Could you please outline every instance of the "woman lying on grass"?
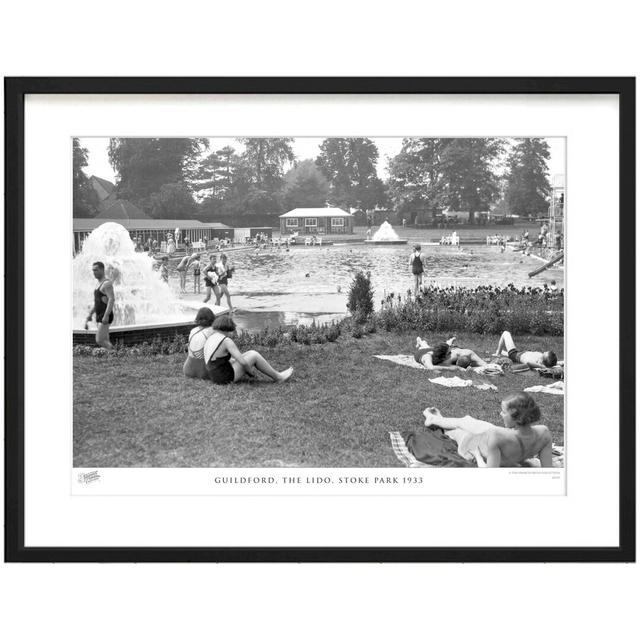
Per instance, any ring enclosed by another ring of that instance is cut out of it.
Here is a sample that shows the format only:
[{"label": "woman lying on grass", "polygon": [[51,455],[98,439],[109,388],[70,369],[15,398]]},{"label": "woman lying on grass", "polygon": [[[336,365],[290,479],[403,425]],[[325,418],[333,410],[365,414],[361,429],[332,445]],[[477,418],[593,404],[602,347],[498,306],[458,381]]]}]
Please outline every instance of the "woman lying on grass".
[{"label": "woman lying on grass", "polygon": [[188,344],[188,355],[183,367],[183,372],[186,377],[205,379],[209,379],[209,375],[206,368],[204,358],[204,346],[207,340],[214,332],[212,325],[213,325],[215,318],[213,311],[208,307],[202,307],[198,312],[195,319],[196,327],[190,332]]},{"label": "woman lying on grass", "polygon": [[227,384],[241,381],[247,375],[253,378],[256,370],[261,372],[277,382],[284,382],[290,378],[293,372],[292,366],[281,372],[276,371],[261,354],[253,349],[242,354],[231,338],[237,328],[232,318],[222,316],[213,321],[213,332],[204,345],[204,361],[210,378],[214,384]]},{"label": "woman lying on grass", "polygon": [[498,365],[488,363],[478,356],[473,350],[459,347],[454,345],[456,338],[452,337],[445,342],[441,342],[432,347],[420,337],[416,338],[416,349],[414,353],[414,359],[428,370],[437,371],[461,371],[469,368],[477,373],[503,373]]},{"label": "woman lying on grass", "polygon": [[552,467],[552,438],[547,426],[535,424],[541,418],[541,412],[534,399],[527,392],[517,392],[506,397],[501,404],[501,416],[505,426],[501,427],[467,416],[460,418],[446,418],[434,407],[427,408],[423,413],[425,417],[425,426],[435,425],[445,430],[458,444],[459,453],[468,459],[475,458],[479,467],[514,467],[522,465],[528,459],[538,457],[542,467]]}]

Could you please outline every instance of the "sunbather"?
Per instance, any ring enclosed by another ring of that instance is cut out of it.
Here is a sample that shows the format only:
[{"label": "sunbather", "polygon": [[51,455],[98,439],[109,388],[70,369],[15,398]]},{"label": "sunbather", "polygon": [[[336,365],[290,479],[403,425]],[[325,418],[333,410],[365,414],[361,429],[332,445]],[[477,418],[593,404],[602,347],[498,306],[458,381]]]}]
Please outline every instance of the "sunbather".
[{"label": "sunbather", "polygon": [[535,351],[518,351],[510,332],[504,331],[501,335],[497,349],[493,356],[507,355],[513,363],[526,365],[531,369],[543,369],[553,367],[558,363],[557,355],[551,350],[543,352]]},{"label": "sunbather", "polygon": [[515,467],[534,457],[538,458],[542,467],[552,467],[552,438],[547,426],[535,424],[541,418],[541,412],[534,399],[527,392],[517,392],[506,397],[501,404],[501,415],[505,427],[501,427],[467,416],[460,418],[447,418],[442,416],[439,410],[433,407],[424,410],[425,426],[435,425],[445,430],[447,434],[457,442],[459,454],[468,459],[475,459],[479,467]]},{"label": "sunbather", "polygon": [[470,367],[485,367],[489,365],[476,354],[473,350],[454,346],[455,336],[444,342],[439,343],[432,347],[422,338],[418,337],[416,341],[416,351],[414,355],[415,360],[423,365],[426,369],[439,371],[444,370],[450,370],[455,371],[464,370]]}]

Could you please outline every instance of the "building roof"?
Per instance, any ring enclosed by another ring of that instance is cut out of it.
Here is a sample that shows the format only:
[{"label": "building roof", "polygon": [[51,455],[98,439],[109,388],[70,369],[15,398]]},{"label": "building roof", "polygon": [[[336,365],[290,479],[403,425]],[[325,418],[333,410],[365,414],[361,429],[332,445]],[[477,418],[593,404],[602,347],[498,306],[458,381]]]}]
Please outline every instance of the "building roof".
[{"label": "building roof", "polygon": [[99,219],[117,219],[124,220],[135,219],[137,220],[148,219],[148,217],[142,210],[132,203],[126,200],[116,199],[95,217]]},{"label": "building roof", "polygon": [[73,218],[73,232],[91,231],[106,222],[115,222],[120,224],[128,230],[165,230],[174,232],[176,228],[183,230],[187,230],[196,229],[200,230],[209,229],[215,229],[224,230],[233,228],[223,224],[215,222],[209,223],[203,223],[197,220],[153,219],[119,219],[115,218],[107,219],[103,217],[99,218]]},{"label": "building roof", "polygon": [[353,217],[353,215],[337,207],[327,207],[323,208],[297,208],[279,216],[279,218],[311,217],[321,218],[328,217]]},{"label": "building roof", "polygon": [[92,185],[98,196],[101,200],[104,199],[114,192],[116,186],[111,182],[105,179],[92,175],[90,179]]}]

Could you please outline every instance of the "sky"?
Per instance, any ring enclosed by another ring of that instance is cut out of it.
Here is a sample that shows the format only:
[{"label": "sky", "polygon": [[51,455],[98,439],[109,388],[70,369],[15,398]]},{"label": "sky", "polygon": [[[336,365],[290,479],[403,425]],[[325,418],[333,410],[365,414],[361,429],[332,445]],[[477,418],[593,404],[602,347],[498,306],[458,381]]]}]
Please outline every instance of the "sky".
[{"label": "sky", "polygon": [[[101,137],[86,137],[80,138],[81,146],[89,150],[88,166],[83,169],[88,176],[95,175],[115,183],[115,175],[113,169],[109,163],[107,153],[109,138]],[[402,138],[394,137],[372,137],[371,139],[377,146],[379,153],[379,157],[377,169],[379,177],[384,180],[389,176],[386,170],[388,159],[396,155],[400,151],[402,144]],[[565,139],[562,137],[546,138],[550,148],[549,173],[551,177],[556,174],[565,174]],[[319,153],[319,146],[325,138],[307,137],[299,137],[294,139],[293,145],[294,153],[299,160],[310,158],[315,159]],[[243,146],[234,138],[210,138],[210,151],[219,149],[228,145],[240,150]]]}]

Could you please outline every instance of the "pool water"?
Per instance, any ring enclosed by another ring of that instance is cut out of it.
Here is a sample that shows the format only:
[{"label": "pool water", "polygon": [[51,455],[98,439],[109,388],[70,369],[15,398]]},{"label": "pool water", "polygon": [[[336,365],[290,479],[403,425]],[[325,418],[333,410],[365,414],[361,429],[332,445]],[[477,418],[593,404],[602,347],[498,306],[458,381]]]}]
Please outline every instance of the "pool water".
[{"label": "pool water", "polygon": [[[309,323],[313,320],[324,322],[345,315],[349,287],[357,271],[370,271],[376,307],[387,293],[404,296],[413,285],[409,259],[412,247],[408,245],[376,246],[346,244],[321,247],[292,246],[289,251],[282,250],[229,252],[229,259],[235,268],[229,287],[238,324],[244,328],[257,328],[266,324],[286,324]],[[505,286],[511,282],[516,286],[541,286],[553,279],[561,289],[564,285],[564,269],[553,268],[529,279],[528,273],[543,264],[540,260],[511,250],[501,253],[497,247],[473,246],[455,247],[422,245],[426,260],[425,285],[477,287],[483,285]],[[204,295],[184,295],[195,302]],[[193,280],[189,275],[187,288],[192,289]],[[221,304],[226,307],[224,296]]]}]

